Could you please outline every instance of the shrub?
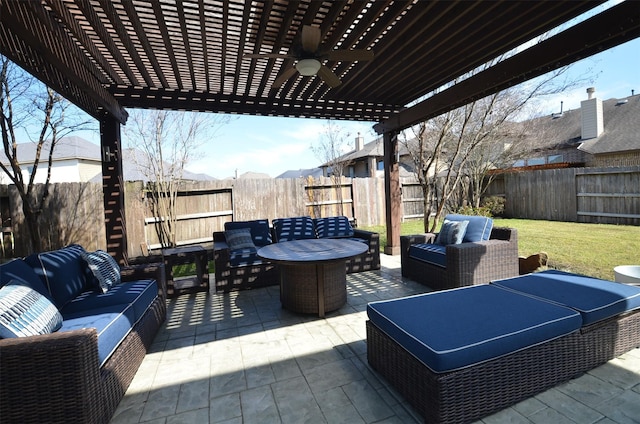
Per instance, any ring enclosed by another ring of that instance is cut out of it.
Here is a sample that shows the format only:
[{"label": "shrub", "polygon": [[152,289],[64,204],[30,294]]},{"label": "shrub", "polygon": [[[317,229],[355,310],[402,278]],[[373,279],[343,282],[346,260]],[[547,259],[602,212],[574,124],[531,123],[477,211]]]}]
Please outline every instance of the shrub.
[{"label": "shrub", "polygon": [[497,217],[502,217],[504,213],[505,205],[505,200],[503,197],[495,196],[491,196],[484,199],[482,203],[483,207],[489,210],[491,215]]},{"label": "shrub", "polygon": [[484,206],[479,207],[477,208],[470,206],[464,206],[460,208],[459,209],[457,213],[464,215],[477,216],[492,217],[492,215],[490,209]]}]

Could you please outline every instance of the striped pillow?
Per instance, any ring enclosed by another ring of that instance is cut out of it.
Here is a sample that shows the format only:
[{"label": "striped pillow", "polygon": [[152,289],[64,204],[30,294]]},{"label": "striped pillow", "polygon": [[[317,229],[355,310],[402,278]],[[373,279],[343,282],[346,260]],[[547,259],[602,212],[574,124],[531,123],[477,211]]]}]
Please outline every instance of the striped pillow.
[{"label": "striped pillow", "polygon": [[63,318],[52,302],[36,291],[24,285],[11,281],[0,289],[0,338],[8,338],[23,337],[51,333],[58,330],[62,325]]},{"label": "striped pillow", "polygon": [[113,257],[103,250],[98,250],[94,252],[82,252],[82,257],[87,263],[90,269],[95,277],[102,292],[105,293],[113,286],[119,284],[121,281],[120,270],[119,266]]}]

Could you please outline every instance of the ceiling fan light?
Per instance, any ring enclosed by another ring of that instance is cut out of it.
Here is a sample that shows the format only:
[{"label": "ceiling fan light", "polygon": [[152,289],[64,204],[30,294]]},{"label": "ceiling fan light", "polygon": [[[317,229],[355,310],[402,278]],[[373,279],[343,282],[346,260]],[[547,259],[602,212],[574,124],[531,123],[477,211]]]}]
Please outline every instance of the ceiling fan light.
[{"label": "ceiling fan light", "polygon": [[314,59],[302,59],[297,62],[295,66],[299,73],[304,76],[311,76],[316,75],[320,68],[321,64],[318,60]]}]

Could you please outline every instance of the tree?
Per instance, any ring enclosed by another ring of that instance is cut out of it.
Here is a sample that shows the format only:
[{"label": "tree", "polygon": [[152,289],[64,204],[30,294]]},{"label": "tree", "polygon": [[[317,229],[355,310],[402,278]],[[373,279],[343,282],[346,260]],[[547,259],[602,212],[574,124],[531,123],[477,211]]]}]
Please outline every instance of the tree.
[{"label": "tree", "polygon": [[[434,231],[440,217],[445,209],[454,211],[467,202],[479,207],[481,197],[491,179],[486,177],[490,170],[513,161],[526,151],[523,141],[526,127],[514,121],[532,117],[532,111],[527,108],[532,99],[564,91],[580,82],[561,79],[567,68],[562,68],[530,83],[504,90],[412,127],[413,137],[401,139],[410,153],[418,181],[423,188],[424,200],[424,231]],[[430,212],[434,212],[434,219],[430,221]]]},{"label": "tree", "polygon": [[351,165],[351,161],[343,157],[349,151],[348,142],[349,133],[342,127],[329,120],[325,125],[318,144],[312,144],[311,149],[319,160],[328,168],[331,179],[338,198],[339,206],[338,215],[344,215],[343,198],[342,188],[341,184],[345,169]]},{"label": "tree", "polygon": [[219,128],[230,121],[229,116],[189,112],[157,110],[132,110],[129,117],[129,123],[125,129],[131,157],[140,171],[145,176],[147,192],[150,196],[152,212],[155,218],[155,227],[160,244],[164,247],[175,247],[177,243],[177,224],[178,218],[176,203],[179,191],[182,184],[185,167],[199,152],[203,134],[212,139]]},{"label": "tree", "polygon": [[[40,217],[49,195],[54,151],[60,140],[71,133],[87,128],[88,122],[71,103],[51,89],[42,85],[4,56],[0,56],[0,127],[2,135],[2,144],[7,163],[0,162],[0,167],[16,187],[22,202],[22,208],[30,241],[30,251],[42,251],[44,247],[41,229]],[[23,130],[36,145],[36,153],[31,170],[24,170],[19,151],[18,134]],[[42,187],[36,190],[35,177],[41,166],[45,167],[46,177]]]}]

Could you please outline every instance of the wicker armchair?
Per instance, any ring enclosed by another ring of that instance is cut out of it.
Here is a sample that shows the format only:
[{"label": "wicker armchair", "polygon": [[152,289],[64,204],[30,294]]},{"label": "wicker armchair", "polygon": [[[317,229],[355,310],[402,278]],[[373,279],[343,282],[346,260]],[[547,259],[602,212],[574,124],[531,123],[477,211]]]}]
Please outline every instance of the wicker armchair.
[{"label": "wicker armchair", "polygon": [[478,242],[472,242],[450,245],[446,245],[446,267],[410,256],[410,249],[412,245],[424,243],[431,243],[435,241],[436,234],[431,233],[401,237],[401,263],[402,275],[415,281],[426,285],[435,290],[447,289],[478,284],[484,284],[497,279],[507,278],[519,275],[518,258],[517,230],[511,228],[493,227],[489,240]]}]

